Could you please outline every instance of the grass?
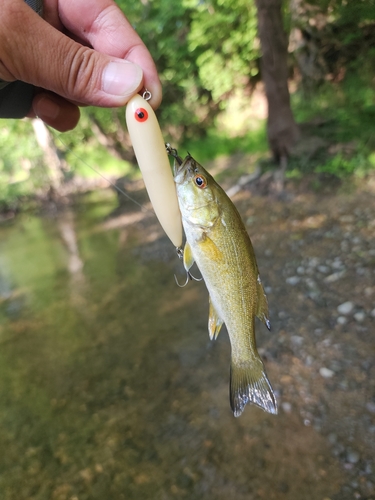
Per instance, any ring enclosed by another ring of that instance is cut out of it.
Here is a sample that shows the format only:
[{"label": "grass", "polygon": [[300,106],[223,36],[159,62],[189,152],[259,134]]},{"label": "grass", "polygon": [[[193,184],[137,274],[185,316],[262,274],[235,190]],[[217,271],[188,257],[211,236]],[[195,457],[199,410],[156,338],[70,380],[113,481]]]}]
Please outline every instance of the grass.
[{"label": "grass", "polygon": [[179,149],[180,155],[183,156],[187,150],[202,164],[206,162],[214,159],[220,156],[228,156],[238,152],[249,153],[267,153],[268,149],[265,127],[265,123],[260,123],[259,128],[238,137],[228,137],[224,132],[218,132],[214,127],[209,131],[206,137],[192,141],[187,144],[182,143]]},{"label": "grass", "polygon": [[300,92],[292,96],[292,106],[297,122],[302,123],[316,121],[316,126],[311,126],[310,133],[325,140],[327,144],[326,150],[321,152],[305,164],[300,167],[292,160],[292,169],[332,175],[342,179],[352,175],[362,176],[375,167],[375,135],[374,131],[375,117],[375,94],[372,87],[370,75],[366,72],[352,71],[347,74],[343,81],[339,84],[326,83],[310,96]]}]

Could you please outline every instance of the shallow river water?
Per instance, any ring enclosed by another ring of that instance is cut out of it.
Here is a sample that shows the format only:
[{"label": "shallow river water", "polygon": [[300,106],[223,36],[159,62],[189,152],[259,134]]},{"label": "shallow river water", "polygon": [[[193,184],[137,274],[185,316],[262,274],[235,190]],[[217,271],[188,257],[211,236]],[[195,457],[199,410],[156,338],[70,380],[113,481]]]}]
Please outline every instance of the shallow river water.
[{"label": "shallow river water", "polygon": [[24,215],[0,225],[0,500],[167,500],[171,499],[244,500],[320,500],[375,499],[375,203],[370,192],[323,197],[312,194],[299,195],[286,202],[257,197],[243,190],[235,198],[253,241],[269,301],[272,331],[257,323],[257,343],[279,403],[279,415],[271,416],[254,407],[247,407],[240,418],[232,417],[228,396],[230,347],[225,328],[216,342],[209,342],[207,328],[208,298],[204,283],[192,282],[182,290],[175,285],[174,273],[183,279],[180,261],[152,215],[130,204],[124,211],[116,211],[116,197],[110,193],[104,196],[88,195],[76,205],[52,215]]}]

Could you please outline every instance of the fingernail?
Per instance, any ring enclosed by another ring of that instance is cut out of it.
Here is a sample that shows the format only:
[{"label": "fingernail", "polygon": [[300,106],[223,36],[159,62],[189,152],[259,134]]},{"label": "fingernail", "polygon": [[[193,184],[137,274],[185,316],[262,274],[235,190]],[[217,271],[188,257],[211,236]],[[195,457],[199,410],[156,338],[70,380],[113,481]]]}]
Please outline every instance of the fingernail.
[{"label": "fingernail", "polygon": [[102,88],[105,93],[118,96],[124,96],[133,92],[138,89],[142,81],[143,75],[142,69],[136,65],[125,61],[123,62],[110,62],[104,70],[103,75]]},{"label": "fingernail", "polygon": [[34,107],[34,111],[37,116],[43,119],[44,118],[54,119],[57,118],[60,112],[60,106],[56,103],[50,99],[46,97],[41,97],[43,98],[39,99]]}]

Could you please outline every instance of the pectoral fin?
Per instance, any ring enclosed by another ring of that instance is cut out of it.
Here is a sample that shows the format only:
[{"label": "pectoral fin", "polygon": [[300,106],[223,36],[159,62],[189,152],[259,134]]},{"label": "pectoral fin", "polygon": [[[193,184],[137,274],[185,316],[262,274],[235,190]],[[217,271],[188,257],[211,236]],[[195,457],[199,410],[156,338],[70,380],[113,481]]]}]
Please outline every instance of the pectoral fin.
[{"label": "pectoral fin", "polygon": [[271,327],[269,317],[268,304],[265,292],[264,291],[259,275],[258,274],[257,283],[257,293],[258,301],[256,315],[266,326],[269,331]]},{"label": "pectoral fin", "polygon": [[184,248],[183,259],[183,264],[186,271],[187,272],[189,272],[190,268],[193,266],[194,262],[194,258],[192,253],[191,248],[188,242],[187,241]]},{"label": "pectoral fin", "polygon": [[221,328],[223,324],[223,320],[220,317],[212,303],[212,301],[210,297],[209,300],[209,312],[208,327],[210,339],[212,340],[217,338]]},{"label": "pectoral fin", "polygon": [[224,258],[222,251],[221,251],[210,237],[205,233],[203,233],[201,240],[200,239],[199,244],[203,249],[206,254],[207,257],[216,262],[221,262]]}]

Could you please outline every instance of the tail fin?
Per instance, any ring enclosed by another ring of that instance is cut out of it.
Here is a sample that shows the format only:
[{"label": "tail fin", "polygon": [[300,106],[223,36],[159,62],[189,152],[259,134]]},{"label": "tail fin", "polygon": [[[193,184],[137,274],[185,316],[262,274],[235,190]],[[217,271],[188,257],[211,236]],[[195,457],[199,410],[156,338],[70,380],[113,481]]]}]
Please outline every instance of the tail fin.
[{"label": "tail fin", "polygon": [[262,361],[258,359],[242,363],[235,363],[232,359],[230,375],[230,404],[235,417],[239,417],[243,411],[246,404],[252,403],[263,409],[263,410],[272,414],[277,414],[277,406],[276,399],[269,381],[265,373]]}]

